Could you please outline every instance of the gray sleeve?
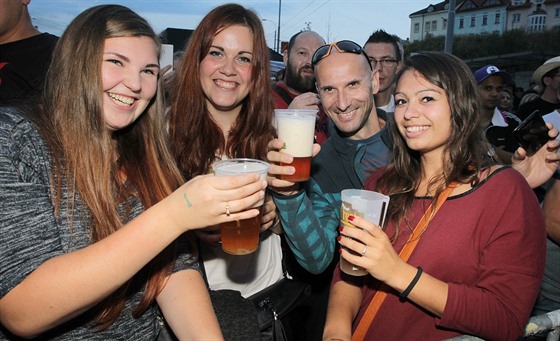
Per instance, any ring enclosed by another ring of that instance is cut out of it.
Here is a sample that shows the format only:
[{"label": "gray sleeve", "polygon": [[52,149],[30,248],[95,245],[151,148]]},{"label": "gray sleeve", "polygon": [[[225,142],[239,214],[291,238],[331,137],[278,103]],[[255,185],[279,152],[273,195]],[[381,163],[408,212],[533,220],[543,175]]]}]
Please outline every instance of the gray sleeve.
[{"label": "gray sleeve", "polygon": [[61,253],[60,238],[54,216],[50,198],[48,160],[44,143],[32,124],[18,116],[0,111],[0,293],[2,297],[45,261]]},{"label": "gray sleeve", "polygon": [[190,269],[196,270],[201,272],[198,255],[198,253],[196,250],[196,245],[194,241],[194,235],[189,238],[188,234],[183,234],[179,239],[177,258],[173,271],[174,273],[180,271]]}]

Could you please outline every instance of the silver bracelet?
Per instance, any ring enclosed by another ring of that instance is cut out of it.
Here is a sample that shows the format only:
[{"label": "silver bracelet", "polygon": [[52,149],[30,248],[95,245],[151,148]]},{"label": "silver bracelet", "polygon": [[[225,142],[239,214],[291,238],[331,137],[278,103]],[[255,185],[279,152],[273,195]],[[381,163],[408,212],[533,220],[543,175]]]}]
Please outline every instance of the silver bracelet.
[{"label": "silver bracelet", "polygon": [[281,222],[279,217],[277,215],[277,219],[276,222],[272,223],[274,224],[269,228],[272,229],[278,226],[280,223]]}]

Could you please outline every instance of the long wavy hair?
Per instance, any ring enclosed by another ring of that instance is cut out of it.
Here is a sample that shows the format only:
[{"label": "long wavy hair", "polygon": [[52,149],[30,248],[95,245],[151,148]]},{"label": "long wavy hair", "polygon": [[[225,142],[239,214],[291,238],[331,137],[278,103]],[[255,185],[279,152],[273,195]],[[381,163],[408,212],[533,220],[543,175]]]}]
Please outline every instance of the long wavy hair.
[{"label": "long wavy hair", "polygon": [[[90,242],[94,243],[110,235],[122,227],[131,218],[127,198],[131,196],[138,197],[146,209],[163,199],[182,184],[183,180],[168,147],[164,118],[163,87],[159,79],[157,92],[142,115],[127,128],[114,132],[107,130],[103,115],[103,95],[101,79],[102,56],[106,39],[116,37],[150,37],[156,44],[159,56],[160,43],[154,31],[146,21],[128,8],[116,5],[100,5],[84,11],[73,20],[58,41],[45,82],[42,116],[43,123],[39,127],[50,148],[53,162],[52,173],[52,189],[55,214],[60,215],[63,204],[69,213],[66,218],[71,229],[74,216],[90,216]],[[176,245],[172,244],[126,284],[98,305],[92,314],[101,330],[113,323],[122,310],[129,288],[139,284],[145,286],[143,299],[133,312],[134,317],[139,316],[154,302],[174,264],[176,256]],[[118,208],[126,207],[124,215]],[[68,192],[62,193],[64,186]],[[86,211],[79,210],[85,206]]]},{"label": "long wavy hair", "polygon": [[[274,135],[274,129],[272,125],[273,101],[271,89],[269,65],[269,54],[261,21],[255,12],[236,4],[225,4],[210,11],[202,20],[190,38],[178,70],[170,107],[169,120],[169,128],[172,150],[179,167],[185,177],[189,178],[206,173],[218,155],[225,155],[229,157],[247,157],[261,159],[266,157],[267,145]],[[215,36],[225,29],[235,25],[242,25],[249,28],[253,36],[252,78],[248,96],[243,100],[241,110],[232,128],[226,141],[223,132],[212,118],[207,107],[207,101],[201,85],[200,72],[201,62],[208,53]]]},{"label": "long wavy hair", "polygon": [[[471,71],[463,61],[452,55],[439,52],[424,52],[412,56],[405,60],[403,68],[397,77],[397,86],[403,74],[408,71],[417,72],[429,82],[445,91],[451,110],[451,133],[445,145],[442,173],[430,180],[428,188],[436,194],[432,197],[434,203],[440,193],[452,182],[477,184],[480,180],[479,174],[481,169],[485,164],[482,156],[486,148],[482,131],[480,127],[480,116],[479,101],[476,84]],[[391,196],[387,216],[389,221],[393,222],[396,230],[395,240],[398,234],[398,227],[406,218],[406,214],[411,206],[422,177],[422,172],[419,152],[409,149],[404,139],[399,132],[395,120],[389,120],[388,125],[393,138],[392,160],[377,183],[376,189]],[[410,224],[406,221],[409,228]]]}]

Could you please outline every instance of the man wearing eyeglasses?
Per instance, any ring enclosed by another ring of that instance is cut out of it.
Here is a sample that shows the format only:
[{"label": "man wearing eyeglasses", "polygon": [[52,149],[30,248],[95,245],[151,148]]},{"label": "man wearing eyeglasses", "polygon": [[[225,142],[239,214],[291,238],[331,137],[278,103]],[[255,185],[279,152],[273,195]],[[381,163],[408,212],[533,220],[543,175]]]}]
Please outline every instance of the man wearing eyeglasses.
[{"label": "man wearing eyeglasses", "polygon": [[403,51],[402,44],[398,38],[385,32],[384,30],[377,30],[370,35],[363,48],[369,59],[373,68],[379,72],[379,90],[375,97],[377,108],[383,110],[388,113],[393,113],[395,106],[393,95],[395,84],[396,76],[402,65],[403,55]]},{"label": "man wearing eyeglasses", "polygon": [[315,79],[311,63],[311,58],[316,49],[325,43],[324,39],[318,34],[312,31],[301,31],[292,36],[283,55],[284,64],[286,65],[285,69],[284,80],[276,83],[273,88],[274,104],[276,109],[312,109],[319,110],[318,116],[316,122],[315,136],[316,142],[320,144],[326,140],[328,136],[328,123],[326,115],[320,106],[320,102],[315,89]]},{"label": "man wearing eyeglasses", "polygon": [[[283,229],[290,248],[300,265],[313,275],[306,279],[313,284],[312,303],[306,306],[311,308],[301,320],[308,332],[302,340],[321,340],[323,326],[325,321],[329,290],[332,274],[338,260],[336,240],[340,221],[341,191],[345,189],[361,189],[366,178],[389,161],[390,157],[391,138],[388,129],[380,124],[374,97],[380,87],[378,70],[372,68],[368,57],[359,45],[350,41],[341,41],[321,46],[315,53],[312,59],[316,80],[316,84],[323,108],[334,124],[330,137],[320,146],[315,144],[310,179],[304,183],[294,183],[278,179],[281,174],[294,174],[293,166],[279,166],[293,162],[293,156],[280,152],[284,142],[276,138],[270,142],[267,159],[271,164],[269,171],[268,183],[278,210]],[[530,179],[533,186],[543,182],[551,176],[552,171],[543,170],[548,162],[531,161],[539,158],[525,158],[518,155],[516,161],[519,171],[528,175],[543,174],[545,179]],[[559,159],[560,155],[555,154],[555,160]],[[313,323],[308,319],[313,318]]]},{"label": "man wearing eyeglasses", "polygon": [[[341,190],[351,188],[362,188],[365,180],[370,173],[387,163],[390,157],[389,147],[390,141],[388,130],[381,127],[377,114],[374,95],[379,89],[379,72],[371,67],[368,57],[358,44],[345,40],[319,47],[312,58],[316,81],[316,85],[322,106],[334,125],[329,138],[320,147],[321,151],[312,159],[311,178],[304,183],[294,183],[269,177],[269,187],[279,211],[286,238],[299,264],[312,275],[303,276],[303,280],[310,282],[314,288],[309,299],[307,316],[300,316],[306,333],[302,340],[321,340],[322,331],[326,316],[329,289],[333,271],[338,259],[336,238],[340,220]],[[293,173],[293,166],[279,166],[281,162],[289,164],[293,159],[289,154],[280,153],[283,142],[275,138],[269,145],[270,149],[267,158],[272,164],[269,172],[270,176]],[[301,274],[295,274],[295,278],[302,280]],[[320,149],[315,144],[315,153]]]}]

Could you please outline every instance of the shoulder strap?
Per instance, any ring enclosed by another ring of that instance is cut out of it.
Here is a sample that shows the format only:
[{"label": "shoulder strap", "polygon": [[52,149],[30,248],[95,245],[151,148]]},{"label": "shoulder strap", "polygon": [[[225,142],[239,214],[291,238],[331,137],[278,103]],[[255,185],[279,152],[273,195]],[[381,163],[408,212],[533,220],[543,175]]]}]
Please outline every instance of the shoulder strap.
[{"label": "shoulder strap", "polygon": [[[428,208],[414,229],[412,234],[399,254],[399,255],[403,261],[407,262],[411,255],[428,223],[437,212],[441,206],[457,185],[458,184],[454,182],[447,187],[443,192],[438,195],[435,208],[431,204]],[[352,336],[352,341],[363,341],[368,330],[373,320],[386,297],[389,290],[383,283],[378,289],[372,300],[368,306],[357,327]]]},{"label": "shoulder strap", "polygon": [[277,84],[273,87],[273,88],[276,93],[289,105],[292,101],[293,100],[289,93],[282,87]]}]

